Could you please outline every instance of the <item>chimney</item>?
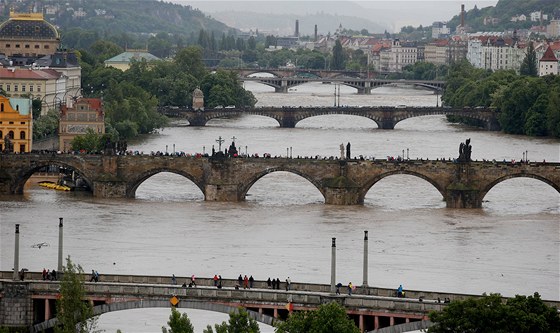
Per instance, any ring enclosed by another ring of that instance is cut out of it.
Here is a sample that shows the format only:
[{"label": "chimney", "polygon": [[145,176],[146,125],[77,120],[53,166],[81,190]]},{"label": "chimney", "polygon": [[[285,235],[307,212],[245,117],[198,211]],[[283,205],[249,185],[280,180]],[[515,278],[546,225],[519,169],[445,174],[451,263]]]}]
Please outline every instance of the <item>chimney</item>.
[{"label": "chimney", "polygon": [[295,25],[295,37],[299,37],[299,20],[296,20]]},{"label": "chimney", "polygon": [[463,3],[461,6],[461,27],[464,27],[465,24],[464,21],[465,5]]},{"label": "chimney", "polygon": [[314,41],[317,42],[318,38],[318,31],[317,24],[315,24],[314,29]]}]

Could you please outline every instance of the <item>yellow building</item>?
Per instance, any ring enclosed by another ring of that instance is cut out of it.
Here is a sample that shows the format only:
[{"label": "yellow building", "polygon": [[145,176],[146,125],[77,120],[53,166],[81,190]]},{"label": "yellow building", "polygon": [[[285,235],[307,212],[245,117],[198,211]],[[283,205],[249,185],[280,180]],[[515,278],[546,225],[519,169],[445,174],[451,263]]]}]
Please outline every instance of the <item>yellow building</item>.
[{"label": "yellow building", "polygon": [[60,109],[59,134],[59,150],[64,151],[69,151],[71,148],[71,141],[78,135],[82,135],[86,133],[88,129],[92,129],[94,133],[101,134],[105,134],[104,114],[102,100],[98,98],[79,98],[71,105],[62,105]]},{"label": "yellow building", "polygon": [[32,104],[30,99],[24,98],[8,98],[0,95],[0,133],[1,141],[0,143],[1,151],[6,152],[24,153],[32,151]]},{"label": "yellow building", "polygon": [[38,57],[55,53],[60,44],[60,36],[56,28],[51,24],[44,20],[42,13],[16,13],[11,10],[9,20],[0,24],[0,52],[9,57],[16,55],[27,57]]}]

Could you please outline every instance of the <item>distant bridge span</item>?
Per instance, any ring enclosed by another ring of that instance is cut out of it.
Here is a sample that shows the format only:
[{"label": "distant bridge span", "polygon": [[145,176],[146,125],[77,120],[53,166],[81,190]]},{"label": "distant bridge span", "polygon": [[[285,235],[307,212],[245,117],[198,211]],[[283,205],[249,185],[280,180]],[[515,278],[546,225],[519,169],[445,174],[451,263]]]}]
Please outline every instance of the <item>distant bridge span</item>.
[{"label": "distant bridge span", "polygon": [[498,114],[495,109],[485,108],[477,109],[430,107],[391,107],[387,106],[375,107],[351,107],[313,107],[305,108],[287,107],[231,108],[209,109],[196,111],[189,108],[175,107],[160,107],[158,112],[171,117],[180,117],[188,120],[190,126],[205,126],[208,121],[217,118],[223,118],[246,115],[258,115],[275,119],[281,127],[294,128],[299,121],[307,118],[324,115],[351,115],[369,118],[375,122],[380,129],[393,129],[397,123],[408,118],[432,115],[455,115],[478,120],[485,124],[485,129],[496,131],[501,129],[497,119]]},{"label": "distant bridge span", "polygon": [[435,80],[400,80],[378,79],[343,77],[311,78],[306,77],[241,77],[239,81],[251,81],[261,83],[273,87],[277,93],[287,93],[289,89],[302,84],[311,82],[334,83],[342,84],[357,89],[358,94],[370,94],[373,89],[384,86],[391,85],[410,85],[417,86],[436,91],[442,91],[445,86],[445,81]]}]

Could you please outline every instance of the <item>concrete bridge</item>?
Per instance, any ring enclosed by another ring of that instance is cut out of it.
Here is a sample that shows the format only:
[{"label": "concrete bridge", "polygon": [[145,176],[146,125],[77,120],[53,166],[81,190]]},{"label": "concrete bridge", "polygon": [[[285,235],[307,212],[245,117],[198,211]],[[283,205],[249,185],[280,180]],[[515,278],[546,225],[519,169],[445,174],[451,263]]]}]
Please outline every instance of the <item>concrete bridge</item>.
[{"label": "concrete bridge", "polygon": [[239,81],[251,81],[261,83],[273,87],[277,93],[287,93],[289,89],[302,84],[311,82],[334,83],[345,85],[357,89],[358,94],[370,94],[373,89],[384,86],[391,85],[410,85],[438,91],[444,90],[445,81],[433,80],[407,80],[373,79],[365,78],[339,77],[316,78],[304,77],[240,77]]},{"label": "concrete bridge", "polygon": [[273,172],[284,171],[299,175],[316,187],[323,196],[326,204],[343,205],[356,205],[363,204],[365,196],[372,186],[385,177],[397,174],[409,174],[425,180],[434,186],[441,194],[448,208],[480,208],[485,196],[495,185],[510,178],[527,177],[541,180],[560,192],[560,163],[532,163],[478,162],[458,163],[440,160],[415,160],[399,161],[350,159],[350,160],[301,158],[227,158],[171,156],[128,155],[46,154],[0,154],[0,194],[23,194],[24,185],[31,175],[45,167],[54,165],[72,169],[88,184],[95,197],[114,198],[133,198],[138,187],[147,179],[160,172],[169,172],[181,175],[192,181],[201,191],[207,201],[237,202],[244,200],[249,189],[262,177]]},{"label": "concrete bridge", "polygon": [[[326,303],[337,302],[345,307],[348,314],[356,323],[362,332],[400,324],[427,320],[427,316],[430,311],[440,311],[446,304],[440,301],[446,299],[455,300],[478,296],[472,295],[406,290],[406,298],[398,298],[394,296],[396,290],[371,287],[359,287],[349,296],[343,286],[340,296],[330,292],[331,286],[326,284],[292,283],[289,291],[285,291],[285,283],[277,290],[269,289],[265,281],[255,281],[252,289],[236,289],[237,280],[227,279],[222,281],[223,289],[215,288],[211,279],[197,279],[197,286],[192,288],[180,286],[187,277],[177,277],[178,285],[172,285],[170,276],[101,275],[99,283],[88,282],[88,276],[83,276],[87,298],[95,307],[96,314],[139,308],[170,307],[175,295],[177,307],[198,309],[228,313],[240,306],[254,312],[252,316],[258,321],[271,325],[276,321],[287,318],[289,311],[313,310]],[[59,296],[59,283],[55,281],[42,281],[40,272],[28,273],[26,281],[12,281],[13,272],[0,272],[0,326],[19,327],[34,325],[31,332],[40,332],[53,326],[56,313],[55,301]],[[560,308],[560,301],[544,301],[549,305]]]},{"label": "concrete bridge", "polygon": [[307,108],[301,107],[285,107],[235,108],[224,108],[200,110],[196,111],[188,108],[166,106],[159,108],[159,112],[170,117],[180,117],[189,121],[190,126],[205,126],[208,121],[217,118],[231,117],[245,115],[258,115],[273,118],[284,128],[294,128],[299,121],[311,117],[336,114],[341,115],[350,115],[364,117],[375,121],[380,129],[393,129],[397,123],[408,118],[432,115],[455,115],[477,120],[485,124],[485,129],[496,131],[501,129],[497,119],[499,113],[495,109],[487,108],[478,108],[474,109],[464,108],[420,107],[390,107],[386,106],[376,107],[311,107]]},{"label": "concrete bridge", "polygon": [[[319,69],[297,68],[293,68],[230,68],[224,69],[237,73],[242,78],[246,78],[258,73],[267,73],[279,78],[294,77],[300,77],[329,78],[348,77],[355,78],[368,78],[368,71],[350,70],[341,70]],[[378,73],[369,71],[369,78],[374,77]],[[215,70],[219,68],[214,68]]]}]

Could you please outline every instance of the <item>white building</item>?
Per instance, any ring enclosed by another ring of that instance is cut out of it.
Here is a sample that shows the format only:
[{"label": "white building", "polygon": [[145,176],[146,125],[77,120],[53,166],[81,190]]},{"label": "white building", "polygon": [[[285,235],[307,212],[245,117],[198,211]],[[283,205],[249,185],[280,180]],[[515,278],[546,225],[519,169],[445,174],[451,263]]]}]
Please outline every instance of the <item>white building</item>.
[{"label": "white building", "polygon": [[551,47],[549,46],[543,56],[539,61],[539,76],[543,76],[551,74],[555,75],[559,75],[559,63],[558,59],[555,55]]},{"label": "white building", "polygon": [[467,59],[474,67],[493,70],[508,70],[512,69],[518,72],[522,62],[526,54],[526,47],[521,48],[517,40],[513,38],[507,38],[492,36],[480,36],[469,39],[467,51]]},{"label": "white building", "polygon": [[448,36],[450,33],[450,29],[447,27],[446,22],[434,22],[432,26],[432,38],[434,39],[438,39],[442,37]]},{"label": "white building", "polygon": [[560,36],[560,19],[554,19],[556,20],[551,20],[548,26],[547,27],[547,33],[548,37],[556,37]]}]

